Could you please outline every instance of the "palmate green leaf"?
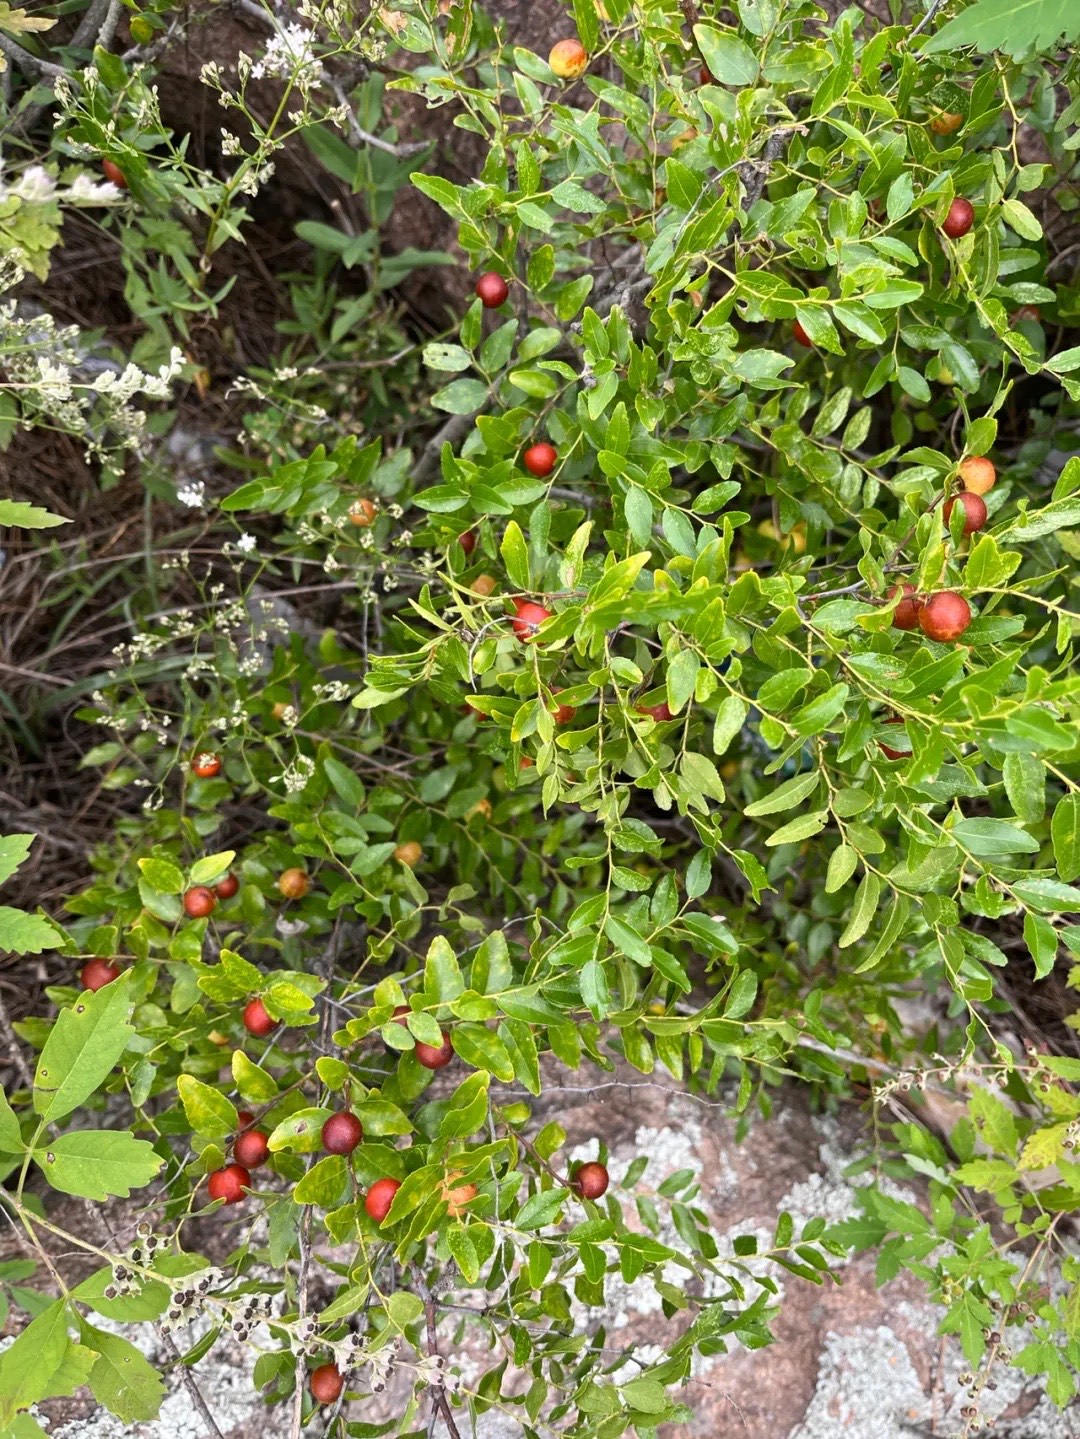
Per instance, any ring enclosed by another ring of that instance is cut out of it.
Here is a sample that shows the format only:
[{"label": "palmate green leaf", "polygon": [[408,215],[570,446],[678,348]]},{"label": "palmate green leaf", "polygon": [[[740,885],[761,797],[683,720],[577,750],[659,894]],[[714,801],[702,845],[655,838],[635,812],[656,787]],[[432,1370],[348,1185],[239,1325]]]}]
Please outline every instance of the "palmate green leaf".
[{"label": "palmate green leaf", "polygon": [[99,1201],[111,1197],[128,1197],[132,1190],[144,1187],[157,1175],[164,1163],[151,1144],[125,1131],[75,1130],[62,1135],[35,1149],[33,1158],[52,1188],[64,1193]]},{"label": "palmate green leaf", "polygon": [[19,955],[36,954],[59,947],[64,943],[64,937],[49,919],[6,906],[0,906],[0,951]]},{"label": "palmate green leaf", "polygon": [[6,499],[0,499],[0,525],[14,528],[37,529],[51,528],[72,522],[66,518],[55,515],[45,509],[28,503]]},{"label": "palmate green leaf", "polygon": [[71,1342],[68,1334],[69,1312],[66,1300],[56,1300],[25,1328],[11,1346],[0,1355],[0,1431],[18,1410],[28,1408],[49,1394],[52,1382],[62,1364]]},{"label": "palmate green leaf", "polygon": [[127,1339],[97,1329],[83,1321],[80,1327],[84,1343],[99,1355],[89,1375],[90,1388],[98,1402],[125,1424],[156,1419],[165,1393],[165,1386],[160,1376],[142,1353]]},{"label": "palmate green leaf", "polygon": [[5,882],[28,857],[35,835],[26,833],[0,836],[0,883]]},{"label": "palmate green leaf", "polygon": [[1080,9],[1070,0],[975,0],[975,2],[923,42],[922,49],[925,54],[933,54],[970,45],[984,55],[999,50],[1015,58],[1056,48],[1060,41],[1074,42],[1080,39]]},{"label": "palmate green leaf", "polygon": [[35,1076],[34,1109],[45,1121],[54,1121],[64,1117],[94,1093],[109,1075],[135,1032],[128,1022],[131,1009],[129,974],[123,974],[96,993],[84,992],[70,1008],[61,1011],[40,1055]]}]

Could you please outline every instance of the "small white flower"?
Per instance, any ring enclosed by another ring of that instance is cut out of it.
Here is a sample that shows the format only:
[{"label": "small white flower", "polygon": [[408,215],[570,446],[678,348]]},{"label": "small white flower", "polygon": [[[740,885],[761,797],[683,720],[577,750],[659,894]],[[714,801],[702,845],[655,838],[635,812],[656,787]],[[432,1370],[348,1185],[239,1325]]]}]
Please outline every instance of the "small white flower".
[{"label": "small white flower", "polygon": [[123,199],[122,191],[110,181],[98,181],[83,172],[74,178],[65,197],[72,202],[96,205],[116,202]]},{"label": "small white flower", "polygon": [[236,548],[243,553],[248,554],[255,553],[257,549],[257,541],[255,536],[245,532],[241,534],[240,538],[236,541]]},{"label": "small white flower", "polygon": [[201,481],[189,481],[177,489],[177,501],[188,508],[201,509],[205,504],[205,483]]}]

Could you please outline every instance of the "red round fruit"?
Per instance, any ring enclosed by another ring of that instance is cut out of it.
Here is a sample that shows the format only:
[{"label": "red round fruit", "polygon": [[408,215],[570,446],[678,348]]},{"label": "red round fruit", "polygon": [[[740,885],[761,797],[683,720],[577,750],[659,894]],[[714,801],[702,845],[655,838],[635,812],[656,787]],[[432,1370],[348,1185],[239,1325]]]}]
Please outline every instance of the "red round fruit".
[{"label": "red round fruit", "polygon": [[557,461],[557,452],[554,446],[546,442],[539,442],[526,449],[522,458],[523,465],[530,473],[539,478],[543,478],[550,474],[554,468]]},{"label": "red round fruit", "polygon": [[810,336],[801,323],[795,319],[792,329],[793,336],[798,343],[803,346],[809,348],[813,347],[813,342]]},{"label": "red round fruit", "polygon": [[270,1156],[267,1134],[261,1130],[251,1129],[237,1136],[233,1145],[233,1155],[238,1164],[248,1170],[254,1169],[264,1164]]},{"label": "red round fruit", "polygon": [[348,506],[347,518],[354,527],[364,529],[369,528],[376,520],[378,513],[377,505],[369,498],[358,498]]},{"label": "red round fruit", "polygon": [[[889,760],[897,760],[911,757],[908,752],[896,750],[879,740],[879,747]],[[896,715],[887,719],[885,723],[892,725],[903,725],[903,720]]]},{"label": "red round fruit", "polygon": [[984,496],[996,485],[997,473],[993,462],[984,456],[968,456],[962,460],[958,467],[958,472],[965,489],[978,496]]},{"label": "red round fruit", "polygon": [[964,490],[948,500],[944,507],[944,518],[947,526],[955,505],[959,501],[964,511],[963,535],[968,535],[981,529],[987,522],[987,507],[980,495]]},{"label": "red round fruit", "polygon": [[440,1046],[435,1046],[419,1041],[415,1043],[414,1054],[417,1061],[422,1067],[431,1070],[438,1070],[443,1068],[451,1062],[455,1053],[450,1034],[444,1034]]},{"label": "red round fruit", "polygon": [[550,67],[557,76],[564,79],[577,79],[587,68],[589,56],[579,40],[571,38],[559,40],[550,51],[548,62]]},{"label": "red round fruit", "polygon": [[914,585],[905,583],[894,587],[890,594],[891,599],[899,594],[903,596],[893,613],[892,620],[892,627],[906,631],[914,630],[918,626],[921,603]]},{"label": "red round fruit", "polygon": [[335,1403],[342,1393],[344,1386],[344,1379],[335,1363],[329,1363],[317,1367],[310,1376],[309,1385],[312,1396],[321,1406]]},{"label": "red round fruit", "polygon": [[638,705],[636,709],[638,713],[652,718],[656,722],[660,723],[669,721],[674,717],[667,701],[652,706]]},{"label": "red round fruit", "polygon": [[956,198],[952,202],[941,228],[949,238],[957,239],[966,235],[971,229],[974,222],[974,210],[972,205],[966,198]]},{"label": "red round fruit", "polygon": [[699,69],[699,84],[703,86],[714,83],[714,79],[712,74],[707,65],[702,64]]},{"label": "red round fruit", "polygon": [[577,1168],[571,1180],[571,1186],[582,1199],[595,1200],[603,1196],[609,1185],[609,1175],[606,1167],[597,1161],[583,1163]]},{"label": "red round fruit", "polygon": [[[553,706],[551,710],[552,719],[556,725],[564,725],[570,723],[574,718],[576,714],[576,708],[567,704],[556,702]],[[559,691],[554,692],[557,695]]]},{"label": "red round fruit", "polygon": [[1037,306],[1031,305],[1022,305],[1013,313],[1012,318],[1013,322],[1024,322],[1039,323],[1041,320],[1041,313]]},{"label": "red round fruit", "polygon": [[515,614],[511,622],[515,635],[522,640],[529,640],[535,635],[538,627],[554,613],[535,601],[515,601]]},{"label": "red round fruit", "polygon": [[389,1212],[395,1195],[401,1187],[401,1181],[390,1177],[385,1177],[373,1182],[364,1199],[364,1208],[369,1217],[377,1224],[381,1225]]},{"label": "red round fruit", "polygon": [[363,1137],[363,1130],[360,1121],[349,1111],[341,1111],[330,1116],[324,1123],[321,1133],[322,1147],[329,1153],[345,1156],[350,1155],[360,1143]]},{"label": "red round fruit", "polygon": [[121,972],[120,968],[103,958],[95,957],[88,961],[83,967],[80,973],[80,981],[84,989],[95,992],[116,979]]},{"label": "red round fruit", "polygon": [[970,606],[964,597],[952,591],[942,591],[932,595],[925,600],[919,614],[920,627],[929,638],[941,642],[946,642],[958,639],[970,625],[972,617]]},{"label": "red round fruit", "polygon": [[480,299],[484,308],[498,308],[505,302],[509,294],[509,288],[505,279],[496,272],[486,272],[480,276],[475,285],[475,293]]},{"label": "red round fruit", "polygon": [[227,900],[235,896],[240,887],[238,878],[234,874],[228,873],[214,887],[215,895],[221,900]]},{"label": "red round fruit", "polygon": [[240,1163],[232,1163],[209,1175],[208,1188],[210,1200],[221,1200],[227,1205],[239,1203],[245,1198],[245,1190],[250,1187],[250,1172]]},{"label": "red round fruit", "polygon": [[477,541],[476,531],[472,530],[468,530],[458,536],[458,541],[465,555],[468,556],[472,554],[475,548]]},{"label": "red round fruit", "polygon": [[245,1110],[239,1110],[237,1113],[237,1122],[238,1130],[243,1130],[254,1123],[255,1116],[251,1111]]},{"label": "red round fruit", "polygon": [[200,752],[193,758],[191,766],[193,773],[200,778],[214,778],[220,773],[222,766],[221,758],[216,754],[211,752]]},{"label": "red round fruit", "polygon": [[125,191],[128,187],[128,183],[124,172],[111,159],[102,159],[102,170],[106,179],[120,189]]},{"label": "red round fruit", "polygon": [[246,1004],[242,1012],[242,1022],[249,1033],[256,1037],[267,1037],[276,1027],[278,1023],[268,1012],[262,999],[256,996]]},{"label": "red round fruit", "polygon": [[216,906],[217,900],[213,891],[206,886],[195,886],[185,891],[183,898],[183,907],[186,914],[190,917],[195,919],[204,918],[210,915]]}]

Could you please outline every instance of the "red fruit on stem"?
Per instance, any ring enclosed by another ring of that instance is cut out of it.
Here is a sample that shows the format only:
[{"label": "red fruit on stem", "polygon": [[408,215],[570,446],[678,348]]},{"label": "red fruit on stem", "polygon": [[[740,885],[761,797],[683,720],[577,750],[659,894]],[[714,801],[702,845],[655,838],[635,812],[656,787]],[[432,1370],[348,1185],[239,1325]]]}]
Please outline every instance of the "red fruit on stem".
[{"label": "red fruit on stem", "polygon": [[472,554],[475,548],[477,541],[476,531],[469,530],[458,536],[458,541],[465,555],[468,556]]},{"label": "red fruit on stem", "polygon": [[539,478],[545,477],[551,473],[557,461],[557,452],[554,446],[546,442],[539,442],[526,449],[522,458],[523,465],[530,473]]},{"label": "red fruit on stem", "polygon": [[[879,747],[890,761],[910,757],[908,752],[896,750],[879,740]],[[896,715],[887,719],[885,723],[892,725],[903,725],[903,720]]]},{"label": "red fruit on stem", "polygon": [[364,1208],[369,1217],[377,1224],[381,1225],[389,1212],[395,1195],[401,1187],[401,1181],[390,1177],[385,1177],[373,1182],[364,1199]]},{"label": "red fruit on stem", "polygon": [[242,1130],[254,1123],[254,1115],[251,1111],[245,1110],[239,1110],[237,1113],[237,1120],[238,1130]]},{"label": "red fruit on stem", "polygon": [[335,1363],[329,1363],[317,1367],[310,1376],[309,1385],[312,1396],[321,1406],[335,1403],[342,1393],[344,1386],[344,1379]]},{"label": "red fruit on stem", "polygon": [[236,1162],[247,1170],[251,1170],[265,1164],[270,1155],[267,1135],[263,1130],[251,1129],[237,1136],[233,1145],[233,1152]]},{"label": "red fruit on stem", "polygon": [[984,456],[969,456],[962,460],[958,468],[958,472],[965,489],[978,496],[984,496],[995,486],[997,475],[993,462]]},{"label": "red fruit on stem", "polygon": [[80,973],[80,981],[84,989],[95,992],[116,979],[121,972],[120,968],[103,958],[95,957],[88,961],[83,967]]},{"label": "red fruit on stem", "polygon": [[921,603],[914,585],[905,583],[892,588],[890,599],[898,594],[903,596],[893,613],[892,620],[892,627],[906,631],[914,630],[918,625]]},{"label": "red fruit on stem", "polygon": [[947,526],[955,506],[958,501],[964,510],[963,534],[968,535],[981,529],[987,522],[987,507],[981,495],[965,490],[948,500],[944,507],[944,518]]},{"label": "red fruit on stem", "polygon": [[609,1175],[605,1166],[593,1160],[580,1165],[576,1170],[571,1180],[571,1186],[582,1199],[596,1200],[606,1192],[609,1184]]},{"label": "red fruit on stem", "polygon": [[703,86],[714,83],[712,74],[707,65],[702,64],[699,69],[699,84]]},{"label": "red fruit on stem", "polygon": [[209,1175],[208,1188],[210,1200],[221,1200],[227,1205],[239,1203],[245,1198],[245,1190],[250,1187],[250,1172],[240,1163],[232,1163]]},{"label": "red fruit on stem", "polygon": [[200,752],[193,758],[191,766],[192,771],[198,778],[214,778],[221,772],[222,764],[219,756],[211,752]]},{"label": "red fruit on stem", "polygon": [[206,886],[194,886],[186,891],[183,896],[183,908],[188,916],[195,919],[204,918],[210,915],[216,906],[217,900],[213,891]]},{"label": "red fruit on stem", "polygon": [[238,878],[234,874],[228,873],[214,887],[215,894],[221,900],[227,900],[235,896],[240,887]]},{"label": "red fruit on stem", "polygon": [[116,163],[109,159],[102,159],[102,170],[106,179],[120,189],[125,190],[129,187],[125,174]]},{"label": "red fruit on stem", "polygon": [[450,1063],[454,1056],[454,1050],[450,1034],[443,1034],[440,1046],[434,1046],[418,1040],[415,1045],[414,1054],[417,1061],[422,1067],[431,1070],[440,1070]]},{"label": "red fruit on stem", "polygon": [[798,343],[803,346],[809,348],[813,347],[813,342],[810,336],[801,323],[795,319],[792,329],[793,336]]},{"label": "red fruit on stem", "polygon": [[920,627],[929,638],[941,642],[946,642],[958,639],[970,625],[972,617],[970,606],[964,597],[952,591],[942,591],[932,595],[926,599],[920,611],[919,618]]},{"label": "red fruit on stem", "polygon": [[[551,711],[552,719],[556,725],[564,725],[570,723],[574,718],[576,714],[576,708],[567,704],[556,702]],[[555,691],[556,695],[561,692]]]},{"label": "red fruit on stem", "polygon": [[974,222],[974,210],[972,205],[966,198],[956,198],[952,202],[941,228],[947,236],[954,239],[961,238],[970,231]]},{"label": "red fruit on stem", "polygon": [[486,308],[498,308],[505,302],[509,294],[509,288],[505,279],[496,272],[486,272],[480,276],[475,285],[475,294],[481,299],[482,305]]},{"label": "red fruit on stem", "polygon": [[249,1033],[256,1037],[267,1037],[276,1027],[278,1022],[268,1012],[262,999],[256,996],[246,1004],[242,1012],[242,1022]]},{"label": "red fruit on stem", "polygon": [[331,1115],[324,1124],[321,1133],[322,1146],[328,1153],[346,1156],[350,1155],[360,1143],[363,1137],[362,1125],[355,1115],[348,1111],[343,1111]]},{"label": "red fruit on stem", "polygon": [[553,612],[535,601],[515,601],[515,614],[511,622],[515,635],[525,642],[534,636],[538,628]]},{"label": "red fruit on stem", "polygon": [[1013,313],[1012,318],[1013,322],[1025,322],[1038,323],[1041,319],[1041,313],[1037,306],[1031,305],[1022,305]]},{"label": "red fruit on stem", "polygon": [[659,723],[670,721],[674,717],[667,702],[662,702],[653,706],[641,705],[636,706],[638,713],[650,717],[655,721]]},{"label": "red fruit on stem", "polygon": [[354,527],[364,529],[369,528],[376,520],[378,513],[377,505],[369,498],[359,498],[351,503],[347,512],[347,518]]}]

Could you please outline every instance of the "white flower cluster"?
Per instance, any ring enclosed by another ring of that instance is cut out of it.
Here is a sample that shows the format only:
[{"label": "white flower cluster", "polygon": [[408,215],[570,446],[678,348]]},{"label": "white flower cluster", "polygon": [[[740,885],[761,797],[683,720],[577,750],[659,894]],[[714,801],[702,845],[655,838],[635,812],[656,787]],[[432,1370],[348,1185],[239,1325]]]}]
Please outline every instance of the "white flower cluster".
[{"label": "white flower cluster", "polygon": [[123,192],[110,181],[101,181],[84,173],[77,174],[66,187],[60,186],[54,177],[41,165],[27,166],[9,185],[0,175],[0,203],[18,200],[28,204],[43,204],[52,203],[80,205],[103,205],[116,203],[124,199]]},{"label": "white flower cluster", "polygon": [[295,759],[282,774],[272,778],[271,783],[282,782],[287,794],[295,794],[301,792],[305,789],[315,770],[315,761],[307,756],[299,755]]},{"label": "white flower cluster", "polygon": [[323,65],[314,52],[314,34],[304,26],[293,23],[280,28],[268,42],[260,60],[252,66],[250,74],[255,79],[273,77],[291,80],[301,89],[317,85],[323,77]]}]

